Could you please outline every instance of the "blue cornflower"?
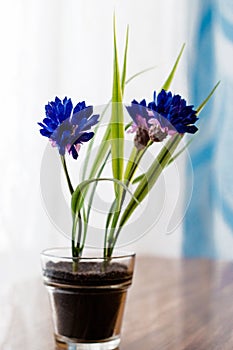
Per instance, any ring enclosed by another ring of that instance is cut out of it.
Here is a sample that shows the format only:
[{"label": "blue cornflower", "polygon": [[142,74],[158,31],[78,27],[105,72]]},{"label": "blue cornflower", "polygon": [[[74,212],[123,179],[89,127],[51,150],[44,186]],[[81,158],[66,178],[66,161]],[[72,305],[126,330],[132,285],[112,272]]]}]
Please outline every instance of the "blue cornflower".
[{"label": "blue cornflower", "polygon": [[61,101],[57,96],[54,101],[48,103],[45,107],[46,118],[43,119],[43,123],[37,123],[43,128],[39,130],[42,135],[49,138],[53,146],[58,148],[60,155],[64,156],[66,151],[72,154],[73,158],[77,159],[79,150],[82,143],[90,140],[94,136],[94,132],[88,132],[98,121],[99,115],[93,115],[93,106],[86,106],[84,101],[77,104],[74,108],[71,100],[66,97]]},{"label": "blue cornflower", "polygon": [[[194,105],[187,105],[185,100],[179,95],[172,95],[172,93],[161,90],[156,99],[156,90],[154,93],[154,101],[149,103],[148,106],[149,110],[154,112],[153,118],[158,120],[162,128],[168,127],[168,130],[172,131],[173,130],[181,134],[188,133],[194,134],[198,129],[194,124],[198,119],[196,115],[197,111],[193,109]],[[172,126],[166,125],[166,119]]]},{"label": "blue cornflower", "polygon": [[172,95],[172,93],[162,90],[157,97],[154,91],[154,100],[147,104],[145,100],[138,102],[135,100],[132,101],[131,106],[126,107],[133,120],[132,126],[130,130],[132,132],[136,131],[135,144],[138,149],[138,142],[141,142],[142,146],[145,147],[149,139],[155,142],[161,141],[168,135],[172,135],[176,133],[184,134],[185,133],[190,133],[194,134],[198,129],[194,124],[198,119],[192,105],[186,105],[186,101],[179,95]]}]

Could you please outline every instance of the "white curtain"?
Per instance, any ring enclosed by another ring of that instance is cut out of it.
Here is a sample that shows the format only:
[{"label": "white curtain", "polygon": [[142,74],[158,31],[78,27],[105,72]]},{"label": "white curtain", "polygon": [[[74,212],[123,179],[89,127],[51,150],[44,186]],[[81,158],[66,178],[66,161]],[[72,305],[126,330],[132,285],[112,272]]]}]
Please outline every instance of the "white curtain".
[{"label": "white curtain", "polygon": [[[146,0],[142,2],[130,0],[78,0],[10,0],[1,2],[0,23],[0,37],[1,53],[0,57],[1,117],[0,157],[1,161],[0,184],[1,189],[0,204],[0,266],[2,279],[9,280],[19,279],[39,272],[39,252],[45,248],[58,245],[68,245],[67,241],[56,229],[50,221],[42,204],[40,190],[40,172],[42,156],[48,141],[40,136],[37,122],[42,120],[44,113],[44,105],[56,96],[62,97],[69,96],[76,102],[86,100],[89,104],[98,105],[107,103],[111,94],[112,72],[112,26],[114,9],[116,14],[119,45],[119,53],[123,51],[126,26],[130,25],[130,36],[128,70],[129,76],[145,68],[156,65],[155,70],[140,77],[126,90],[125,101],[129,103],[132,99],[151,98],[153,90],[161,87],[187,35],[183,29],[184,11],[184,0]],[[153,230],[133,246],[139,252],[149,252],[157,254],[179,255],[181,231],[179,227],[176,233],[168,237],[158,229],[155,236]],[[175,91],[187,96],[185,77],[185,54],[173,86]],[[168,184],[170,188],[169,195],[172,196],[173,185],[171,172]],[[54,192],[54,205],[59,205],[56,201],[56,192]]]}]

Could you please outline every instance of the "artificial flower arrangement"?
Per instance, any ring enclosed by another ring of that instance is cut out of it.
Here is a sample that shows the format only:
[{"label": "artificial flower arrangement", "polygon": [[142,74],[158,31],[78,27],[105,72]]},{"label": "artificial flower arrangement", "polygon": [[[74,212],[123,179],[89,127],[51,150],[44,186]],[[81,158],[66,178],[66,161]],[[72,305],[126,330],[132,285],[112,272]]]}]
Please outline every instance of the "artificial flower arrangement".
[{"label": "artificial flower arrangement", "polygon": [[[45,106],[45,117],[42,123],[37,123],[41,126],[40,133],[51,141],[52,146],[57,147],[59,152],[72,199],[71,204],[73,220],[72,239],[72,253],[74,257],[81,256],[85,245],[86,230],[90,213],[84,208],[84,199],[89,183],[101,181],[111,181],[115,183],[115,187],[122,186],[122,191],[116,190],[116,197],[107,219],[104,252],[105,257],[111,256],[119,234],[124,225],[138,205],[143,200],[154,185],[162,171],[181,153],[173,155],[183,136],[187,133],[194,134],[198,129],[195,124],[198,119],[197,115],[212,94],[216,86],[207,98],[198,108],[194,109],[194,105],[187,105],[186,100],[179,95],[168,91],[183,49],[180,53],[170,75],[159,93],[155,91],[151,102],[147,103],[145,99],[140,102],[133,100],[130,106],[125,107],[133,121],[125,127],[122,101],[125,82],[126,57],[124,67],[124,73],[120,81],[120,75],[117,56],[115,47],[114,72],[112,106],[112,116],[104,136],[95,161],[87,178],[74,189],[67,168],[66,155],[72,156],[78,163],[78,154],[81,150],[82,144],[90,141],[98,130],[98,123],[101,123],[101,115],[93,114],[93,106],[86,106],[85,101],[78,103],[74,108],[71,99],[66,97],[62,101],[57,97]],[[167,142],[148,170],[143,175],[135,179],[136,171],[143,156],[149,147],[154,143],[159,143],[166,139]],[[125,129],[136,134],[132,143],[132,152],[125,169],[123,161],[124,155],[124,137]],[[138,184],[126,209],[122,214],[121,209],[124,200],[124,195],[131,183]],[[110,153],[112,157],[112,179],[104,179],[100,177]],[[78,240],[76,236],[77,225],[82,226],[84,231],[79,233]],[[89,146],[88,153],[90,153],[93,142]]]},{"label": "artificial flower arrangement", "polygon": [[[74,106],[70,98],[66,97],[62,100],[57,97],[45,106],[45,117],[40,125],[40,133],[49,139],[52,145],[58,149],[71,197],[72,229],[71,266],[68,278],[69,285],[83,284],[82,275],[82,256],[85,245],[91,211],[91,203],[95,194],[96,187],[100,181],[113,183],[115,197],[110,207],[106,219],[103,252],[102,256],[105,264],[100,265],[99,274],[106,273],[113,260],[117,240],[125,224],[156,183],[160,175],[185,148],[177,150],[178,146],[185,134],[195,134],[198,129],[195,124],[198,120],[198,115],[213,93],[218,84],[213,89],[204,101],[196,108],[192,105],[188,105],[185,99],[169,90],[184,48],[183,46],[169,75],[160,90],[154,92],[152,99],[148,104],[144,98],[140,103],[135,100],[126,107],[122,104],[126,82],[126,75],[128,40],[128,29],[127,32],[122,73],[119,68],[115,24],[114,26],[114,51],[113,84],[111,104],[111,115],[100,145],[94,162],[89,158],[94,144],[94,136],[98,132],[104,112],[100,114],[93,114],[93,106],[80,102]],[[74,318],[71,322],[73,333],[66,329],[67,322],[61,322],[62,326],[57,328],[56,335],[61,340],[68,339],[72,342],[93,342],[116,338],[119,334],[119,330],[113,329],[98,333],[89,326],[95,321],[86,320],[88,331],[83,335],[82,327]],[[74,187],[71,181],[65,156],[71,156],[78,164],[81,148],[88,142],[85,168],[83,170],[83,181]],[[142,174],[138,175],[137,171],[142,158],[151,146],[162,142],[163,146],[146,171]],[[113,322],[109,322],[110,307],[113,303],[113,299],[102,300],[102,293],[100,298],[91,302],[92,310],[97,310],[100,303],[107,311],[107,316],[101,316],[102,329]],[[44,269],[46,278],[46,284],[54,287],[60,278],[58,273],[53,279],[54,268],[47,259]],[[126,133],[134,134],[131,143],[132,150],[128,161],[124,165],[124,142]],[[111,158],[112,178],[102,177],[103,170],[107,165]],[[61,303],[70,303],[61,294],[54,296],[53,305],[59,302],[57,298],[62,298]],[[78,313],[86,316],[85,311],[79,308],[86,303],[86,299],[82,299],[79,303]],[[56,318],[67,318],[58,307]],[[85,198],[90,190],[90,200],[89,206],[85,207]],[[127,124],[124,119],[125,107],[130,120]],[[89,284],[95,288],[98,283],[95,278]],[[112,279],[112,283],[119,284],[119,273],[116,281]],[[130,200],[123,206],[129,192]],[[120,343],[115,343],[108,348],[112,349]],[[119,320],[114,310],[113,319]],[[107,280],[112,276],[111,268]],[[122,297],[119,291],[119,305]],[[74,305],[76,299],[72,299],[72,305]],[[143,72],[134,75],[130,80]],[[89,184],[95,184],[89,189]],[[133,186],[133,192],[128,188]],[[46,258],[51,258],[50,253]],[[133,275],[131,270],[130,279]],[[123,281],[127,280],[124,275]]]}]

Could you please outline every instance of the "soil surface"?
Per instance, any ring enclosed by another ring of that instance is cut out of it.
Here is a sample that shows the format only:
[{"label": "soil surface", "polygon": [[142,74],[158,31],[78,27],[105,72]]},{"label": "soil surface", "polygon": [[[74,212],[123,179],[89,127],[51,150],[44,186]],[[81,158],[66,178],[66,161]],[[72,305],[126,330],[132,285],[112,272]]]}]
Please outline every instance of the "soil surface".
[{"label": "soil surface", "polygon": [[77,285],[96,286],[100,286],[114,284],[120,284],[131,280],[132,276],[132,272],[129,272],[126,265],[121,264],[117,263],[101,262],[81,262],[74,265],[69,262],[61,262],[55,263],[51,261],[48,262],[44,271],[44,276],[45,276],[55,282],[56,281],[62,283],[68,283]]}]

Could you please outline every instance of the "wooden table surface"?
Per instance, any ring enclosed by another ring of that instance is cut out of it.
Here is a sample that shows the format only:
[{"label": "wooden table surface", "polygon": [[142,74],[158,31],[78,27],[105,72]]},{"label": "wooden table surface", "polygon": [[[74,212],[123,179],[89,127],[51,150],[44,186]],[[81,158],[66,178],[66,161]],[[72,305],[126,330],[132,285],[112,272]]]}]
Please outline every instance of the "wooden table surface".
[{"label": "wooden table surface", "polygon": [[[152,257],[145,257],[137,259],[133,285],[129,291],[125,313],[120,350],[233,350],[233,262],[217,262],[202,260],[185,260],[167,259]],[[0,350],[57,350],[53,340],[52,329],[47,293],[40,278],[36,278],[23,285],[15,286],[10,299],[11,304],[5,303],[1,311],[0,336]]]}]

